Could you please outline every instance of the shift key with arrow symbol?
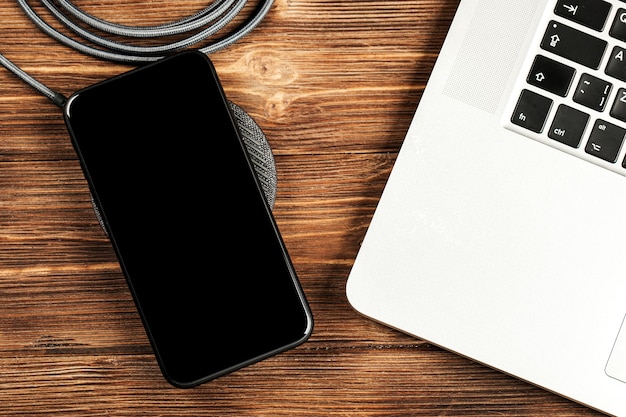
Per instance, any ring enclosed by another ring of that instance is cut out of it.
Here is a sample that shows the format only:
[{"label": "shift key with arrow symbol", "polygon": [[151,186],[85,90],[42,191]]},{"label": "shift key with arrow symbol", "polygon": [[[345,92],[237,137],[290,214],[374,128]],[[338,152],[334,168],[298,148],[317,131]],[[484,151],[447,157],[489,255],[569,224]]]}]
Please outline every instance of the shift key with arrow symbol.
[{"label": "shift key with arrow symbol", "polygon": [[565,97],[568,92],[575,74],[575,69],[564,64],[553,60],[541,55],[537,55],[532,66],[527,78],[527,82],[532,85],[560,96]]}]

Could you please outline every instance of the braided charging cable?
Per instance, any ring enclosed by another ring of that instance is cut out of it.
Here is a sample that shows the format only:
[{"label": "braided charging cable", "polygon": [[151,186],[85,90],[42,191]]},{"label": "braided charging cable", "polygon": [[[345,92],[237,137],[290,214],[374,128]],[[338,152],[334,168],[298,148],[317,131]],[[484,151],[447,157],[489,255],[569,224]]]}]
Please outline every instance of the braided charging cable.
[{"label": "braided charging cable", "polygon": [[[68,0],[40,0],[39,2],[49,13],[55,22],[70,30],[71,35],[62,32],[44,18],[30,5],[28,0],[16,0],[18,4],[38,28],[59,42],[83,53],[107,60],[132,64],[145,63],[157,60],[168,54],[187,48],[219,33],[242,12],[248,0],[216,0],[199,12],[183,19],[156,26],[142,27],[121,25],[101,19],[86,12]],[[238,27],[199,50],[209,54],[227,47],[247,35],[263,20],[275,0],[260,0],[250,15]],[[132,40],[137,38],[163,40],[160,44],[153,46],[144,46],[133,44]]]}]

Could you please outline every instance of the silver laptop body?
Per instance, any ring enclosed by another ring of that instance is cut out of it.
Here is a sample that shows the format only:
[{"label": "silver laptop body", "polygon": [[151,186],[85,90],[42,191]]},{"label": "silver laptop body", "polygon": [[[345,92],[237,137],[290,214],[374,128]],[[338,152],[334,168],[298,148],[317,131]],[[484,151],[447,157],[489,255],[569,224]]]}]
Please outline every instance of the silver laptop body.
[{"label": "silver laptop body", "polygon": [[[347,282],[347,296],[356,310],[377,321],[611,415],[626,415],[626,323],[620,335],[626,312],[626,149],[623,142],[626,131],[620,105],[626,103],[626,83],[619,74],[620,52],[626,43],[608,33],[626,24],[626,3],[618,1],[496,0],[462,0]],[[586,49],[585,58],[572,55],[572,46],[578,43]]]}]

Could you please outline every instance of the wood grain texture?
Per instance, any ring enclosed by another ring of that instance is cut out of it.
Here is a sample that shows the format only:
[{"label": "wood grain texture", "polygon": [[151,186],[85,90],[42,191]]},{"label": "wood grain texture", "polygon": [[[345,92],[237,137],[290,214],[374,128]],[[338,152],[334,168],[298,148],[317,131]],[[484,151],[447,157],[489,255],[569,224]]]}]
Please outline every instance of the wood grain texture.
[{"label": "wood grain texture", "polygon": [[[113,252],[92,211],[88,191],[58,109],[7,72],[0,72],[0,416],[33,415],[94,416],[534,416],[593,416],[593,411],[363,318],[350,308],[344,293],[346,279],[459,0],[278,0],[261,26],[235,46],[211,55],[229,98],[250,113],[264,130],[275,153],[279,180],[275,215],[317,322],[311,339],[302,346],[194,389],[180,390],[169,386],[161,376]],[[66,94],[131,68],[96,60],[61,46],[38,31],[12,1],[0,2],[1,52],[49,86]],[[155,24],[201,10],[208,2],[185,0],[170,1],[84,0],[75,2],[101,17],[128,24]],[[207,152],[207,161],[220,156]],[[220,199],[207,193],[212,202]]]}]

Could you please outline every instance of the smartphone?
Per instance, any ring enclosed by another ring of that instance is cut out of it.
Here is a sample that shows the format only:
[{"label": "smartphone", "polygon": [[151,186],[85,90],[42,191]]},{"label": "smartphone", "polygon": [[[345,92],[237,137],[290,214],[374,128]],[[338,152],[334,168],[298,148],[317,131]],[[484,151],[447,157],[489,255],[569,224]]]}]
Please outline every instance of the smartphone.
[{"label": "smartphone", "polygon": [[197,51],[188,51],[160,60],[77,92],[68,99],[64,108],[64,118],[102,223],[115,250],[163,375],[175,387],[191,387],[302,344],[312,333],[313,318],[269,206],[259,184],[213,65],[207,56]]}]

